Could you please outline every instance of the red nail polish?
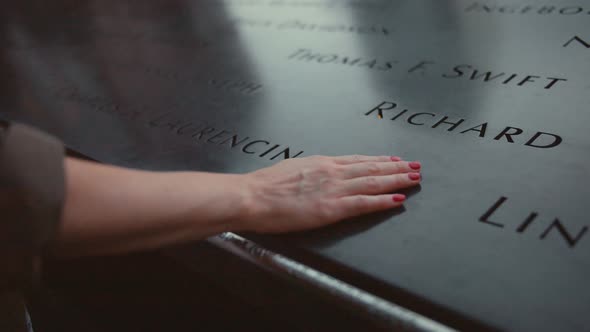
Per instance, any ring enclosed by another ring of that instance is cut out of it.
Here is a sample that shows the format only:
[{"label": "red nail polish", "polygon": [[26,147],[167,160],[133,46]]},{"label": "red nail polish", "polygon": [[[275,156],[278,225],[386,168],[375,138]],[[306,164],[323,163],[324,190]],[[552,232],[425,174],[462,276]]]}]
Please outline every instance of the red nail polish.
[{"label": "red nail polish", "polygon": [[393,197],[393,201],[396,202],[401,202],[405,201],[406,197],[405,195],[401,194],[394,194]]},{"label": "red nail polish", "polygon": [[414,181],[419,180],[420,180],[421,176],[420,177],[420,173],[408,173],[409,178]]},{"label": "red nail polish", "polygon": [[398,162],[396,161],[401,161],[402,159],[400,157],[394,156],[392,156],[390,157],[391,161]]},{"label": "red nail polish", "polygon": [[409,165],[410,168],[415,170],[419,170],[421,167],[421,163],[416,161],[412,162],[410,162]]}]

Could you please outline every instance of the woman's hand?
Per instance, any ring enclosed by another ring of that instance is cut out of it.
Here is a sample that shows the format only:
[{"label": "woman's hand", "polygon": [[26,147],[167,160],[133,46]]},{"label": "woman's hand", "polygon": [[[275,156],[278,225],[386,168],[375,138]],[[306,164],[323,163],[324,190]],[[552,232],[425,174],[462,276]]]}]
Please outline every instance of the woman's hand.
[{"label": "woman's hand", "polygon": [[245,193],[245,213],[235,226],[239,230],[245,230],[264,233],[278,233],[311,229],[334,223],[353,216],[395,208],[402,205],[406,196],[394,193],[401,189],[418,185],[421,178],[419,171],[421,167],[420,162],[406,162],[397,157],[381,156],[354,156],[331,157],[317,156],[285,160],[273,166],[244,175]]},{"label": "woman's hand", "polygon": [[341,157],[314,157],[288,159],[270,167],[242,175],[195,172],[149,172],[93,163],[67,158],[65,163],[66,177],[66,198],[53,252],[62,255],[84,255],[118,253],[161,247],[167,245],[202,239],[225,231],[251,231],[263,233],[278,233],[316,228],[362,214],[399,207],[405,199],[405,195],[395,194],[398,190],[417,185],[420,181],[420,164],[416,162],[407,163],[395,157],[346,156]]}]

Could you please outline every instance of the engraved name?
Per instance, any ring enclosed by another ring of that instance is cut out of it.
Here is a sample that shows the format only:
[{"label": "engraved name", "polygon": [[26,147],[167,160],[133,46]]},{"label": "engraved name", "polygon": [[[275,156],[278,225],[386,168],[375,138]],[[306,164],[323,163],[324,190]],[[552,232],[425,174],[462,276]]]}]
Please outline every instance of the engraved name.
[{"label": "engraved name", "polygon": [[133,120],[137,120],[150,109],[145,105],[129,105],[125,103],[116,102],[109,98],[95,95],[93,96],[85,95],[81,93],[76,89],[65,88],[54,93],[55,97],[61,98],[65,101],[86,106],[91,110],[100,113],[111,115],[122,119]]},{"label": "engraved name", "polygon": [[301,150],[293,150],[288,146],[274,143],[266,139],[255,138],[239,134],[230,130],[216,127],[204,122],[196,122],[179,119],[170,112],[158,116],[148,121],[148,125],[153,128],[160,128],[168,131],[178,136],[181,136],[194,142],[204,142],[208,144],[213,144],[225,147],[231,150],[235,149],[247,154],[270,160],[277,159],[282,160],[299,157],[305,152]]},{"label": "engraved name", "polygon": [[568,79],[559,77],[538,75],[528,73],[508,72],[499,70],[481,69],[469,64],[461,64],[445,68],[441,70],[441,66],[447,67],[449,65],[439,64],[433,61],[421,61],[417,63],[412,63],[404,64],[397,60],[391,59],[384,59],[344,55],[336,53],[326,53],[318,52],[308,49],[299,49],[287,56],[288,60],[325,65],[335,65],[359,68],[384,72],[389,71],[396,70],[400,73],[417,74],[424,76],[431,74],[446,79],[457,79],[466,80],[470,82],[511,86],[516,87],[530,86],[533,88],[547,90],[562,86]]},{"label": "engraved name", "polygon": [[261,84],[240,79],[210,79],[207,83],[212,86],[218,89],[226,91],[235,92],[246,95],[252,95],[260,92],[262,88]]},{"label": "engraved name", "polygon": [[536,84],[537,87],[541,87],[544,89],[550,89],[555,86],[558,82],[565,82],[567,79],[556,77],[545,77],[538,75],[534,75],[518,73],[509,73],[494,71],[476,70],[473,66],[464,64],[453,67],[451,72],[442,74],[442,77],[449,79],[465,78],[471,81],[490,82],[495,82],[499,84],[517,86],[515,87],[520,87],[526,84]]},{"label": "engraved name", "polygon": [[138,72],[161,79],[187,85],[194,85],[201,86],[205,80],[207,85],[219,90],[238,93],[245,95],[253,95],[262,91],[263,85],[259,83],[239,78],[213,78],[206,80],[200,75],[192,74],[189,72],[181,72],[171,69],[149,64],[137,63],[130,63],[114,60],[112,60],[109,64],[117,67],[123,70],[133,72]]},{"label": "engraved name", "polygon": [[[553,233],[558,233],[554,236],[562,237],[560,238],[567,244],[569,248],[574,248],[586,234],[588,230],[588,226],[583,226],[582,228],[575,230],[570,229],[558,218],[554,218],[552,222],[549,223],[539,235],[539,240],[544,240]],[[505,228],[505,224],[497,220],[492,221],[491,218],[509,198],[501,196],[479,219],[479,222],[500,228]],[[535,223],[539,213],[533,211],[529,213],[527,217],[522,220],[515,229],[516,233],[523,234],[529,231],[530,233],[529,227]]]},{"label": "engraved name", "polygon": [[590,15],[590,6],[568,5],[570,6],[538,5],[508,4],[503,5],[475,2],[465,8],[465,12],[472,13],[488,13],[511,14],[522,14],[545,15],[564,15],[568,16],[577,15]]},{"label": "engraved name", "polygon": [[381,120],[386,119],[390,121],[399,123],[402,122],[414,126],[421,126],[433,129],[444,130],[469,137],[492,140],[505,143],[521,143],[528,147],[547,149],[548,148],[553,148],[561,144],[562,138],[558,135],[550,133],[538,131],[532,133],[525,134],[525,130],[512,126],[505,126],[502,130],[493,132],[487,127],[492,127],[486,122],[477,124],[469,123],[466,119],[460,118],[450,118],[449,116],[437,114],[429,112],[417,112],[411,111],[406,108],[398,107],[398,103],[387,101],[383,101],[363,114],[366,116],[372,116],[377,119]]},{"label": "engraved name", "polygon": [[155,111],[146,105],[131,105],[115,102],[106,97],[98,96],[88,96],[80,93],[76,90],[66,88],[55,93],[54,95],[66,101],[86,106],[93,111],[131,121],[145,123],[151,128],[158,128],[166,130],[178,136],[182,136],[196,143],[201,142],[223,146],[231,150],[238,150],[246,154],[273,161],[295,158],[303,155],[304,150],[294,150],[290,147],[282,144],[275,144],[271,140],[252,137],[241,134],[203,122],[185,121],[174,116],[172,112],[147,117]]},{"label": "engraved name", "polygon": [[310,32],[321,32],[348,33],[364,35],[376,35],[389,36],[391,29],[382,26],[368,25],[333,24],[312,22],[295,19],[285,21],[275,22],[271,20],[246,18],[236,18],[233,24],[252,27],[270,28],[282,31],[289,30],[294,30]]},{"label": "engraved name", "polygon": [[351,56],[334,53],[322,53],[307,49],[298,49],[286,58],[290,60],[306,62],[313,62],[321,64],[328,64],[341,65],[349,67],[353,67],[362,68],[380,71],[387,71],[393,69],[395,64],[400,63],[396,60],[387,60],[365,57]]},{"label": "engraved name", "polygon": [[[227,0],[224,2],[231,5],[248,6],[261,6],[282,7],[305,8],[343,8],[366,9],[383,9],[389,6],[391,3],[387,0]],[[212,0],[211,3],[219,4],[220,0]]]}]

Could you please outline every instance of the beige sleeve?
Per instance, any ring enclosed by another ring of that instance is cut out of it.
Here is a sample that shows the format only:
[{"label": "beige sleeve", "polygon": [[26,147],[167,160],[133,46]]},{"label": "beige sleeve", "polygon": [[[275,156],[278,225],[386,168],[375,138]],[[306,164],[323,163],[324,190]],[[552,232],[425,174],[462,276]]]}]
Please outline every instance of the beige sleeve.
[{"label": "beige sleeve", "polygon": [[0,292],[30,287],[36,280],[40,267],[40,258],[45,248],[55,235],[60,218],[64,197],[64,148],[60,141],[53,137],[31,127],[19,124],[0,127]]}]

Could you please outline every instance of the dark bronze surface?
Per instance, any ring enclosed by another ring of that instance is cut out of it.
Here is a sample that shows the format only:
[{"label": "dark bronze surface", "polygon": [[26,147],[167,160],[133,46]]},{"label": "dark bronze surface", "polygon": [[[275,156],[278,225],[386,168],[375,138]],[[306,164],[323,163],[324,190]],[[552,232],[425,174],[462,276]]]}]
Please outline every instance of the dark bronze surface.
[{"label": "dark bronze surface", "polygon": [[590,309],[590,236],[588,232],[590,138],[588,134],[590,91],[590,3],[583,1],[553,2],[541,5],[512,1],[275,1],[271,0],[211,1],[22,1],[2,5],[0,35],[1,117],[35,124],[63,138],[70,148],[103,162],[159,170],[184,169],[225,172],[248,172],[289,157],[319,154],[392,154],[424,162],[424,182],[398,213],[372,216],[318,231],[265,239],[286,250],[332,262],[387,288],[398,290],[469,319],[500,329],[540,331],[590,330],[587,314]]}]

